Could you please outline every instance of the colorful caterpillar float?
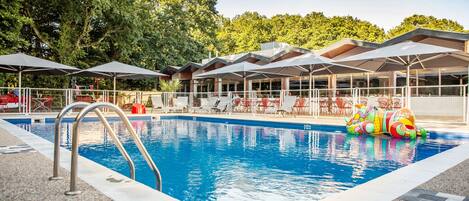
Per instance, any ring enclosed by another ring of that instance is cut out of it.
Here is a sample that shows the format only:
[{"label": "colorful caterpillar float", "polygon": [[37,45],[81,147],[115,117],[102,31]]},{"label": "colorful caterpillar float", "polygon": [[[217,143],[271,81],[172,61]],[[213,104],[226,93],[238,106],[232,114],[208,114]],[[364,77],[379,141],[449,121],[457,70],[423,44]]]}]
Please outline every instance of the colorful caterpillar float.
[{"label": "colorful caterpillar float", "polygon": [[346,127],[349,134],[361,135],[362,134],[368,134],[376,136],[377,135],[388,134],[393,137],[398,138],[415,139],[417,136],[426,137],[427,133],[425,129],[421,128],[417,128],[415,124],[415,118],[413,114],[409,109],[405,108],[394,111],[386,111],[379,108],[369,106],[369,107],[359,104],[356,105],[357,111],[354,115],[353,113],[352,119],[346,120]]}]

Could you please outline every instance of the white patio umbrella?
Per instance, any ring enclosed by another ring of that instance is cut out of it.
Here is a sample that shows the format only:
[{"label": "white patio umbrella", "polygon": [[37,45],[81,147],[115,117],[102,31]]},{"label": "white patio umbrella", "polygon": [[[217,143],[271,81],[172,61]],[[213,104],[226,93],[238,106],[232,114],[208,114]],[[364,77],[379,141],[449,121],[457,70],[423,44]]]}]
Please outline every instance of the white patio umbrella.
[{"label": "white patio umbrella", "polygon": [[[22,87],[22,73],[33,74],[60,75],[63,75],[72,72],[81,70],[80,69],[51,61],[31,56],[21,53],[15,53],[17,54],[4,55],[0,56],[0,72],[13,73],[18,73],[18,82],[19,94],[20,100],[22,95],[21,89]],[[21,102],[19,100],[19,109],[21,112]]]},{"label": "white patio umbrella", "polygon": [[100,65],[75,73],[73,74],[79,75],[105,77],[113,78],[113,95],[114,93],[113,101],[114,105],[116,102],[116,79],[140,79],[156,77],[163,76],[168,76],[168,75],[160,73],[155,72],[150,70],[122,63],[115,61]]},{"label": "white patio umbrella", "polygon": [[314,75],[327,75],[338,74],[355,73],[372,72],[365,69],[335,63],[335,61],[331,59],[312,53],[306,53],[306,54],[288,59],[283,60],[265,65],[257,69],[256,72],[272,73],[280,75],[298,76],[309,75],[309,99],[311,102],[312,80]]},{"label": "white patio umbrella", "polygon": [[337,61],[339,63],[359,67],[378,72],[387,71],[393,71],[406,70],[406,81],[407,93],[406,106],[410,107],[410,70],[415,69],[437,68],[463,66],[469,65],[469,56],[462,51],[455,49],[433,45],[409,41],[405,42],[399,43],[366,52],[345,58]]},{"label": "white patio umbrella", "polygon": [[285,77],[285,75],[273,74],[262,72],[254,72],[262,66],[257,64],[244,61],[244,62],[237,63],[233,64],[197,75],[195,77],[196,79],[205,78],[214,78],[231,80],[240,81],[242,80],[244,84],[244,94],[247,90],[247,81],[249,80],[267,78]]}]

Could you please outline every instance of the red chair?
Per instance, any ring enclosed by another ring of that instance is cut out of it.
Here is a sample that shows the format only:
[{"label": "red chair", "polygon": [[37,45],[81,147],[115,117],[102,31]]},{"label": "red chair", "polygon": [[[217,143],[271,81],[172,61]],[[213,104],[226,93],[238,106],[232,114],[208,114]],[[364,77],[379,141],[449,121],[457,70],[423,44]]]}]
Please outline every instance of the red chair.
[{"label": "red chair", "polygon": [[338,98],[340,97],[336,98],[336,103],[338,110],[339,115],[344,115],[348,113],[349,109],[351,109],[351,106],[342,98]]},{"label": "red chair", "polygon": [[7,108],[8,100],[8,96],[0,96],[0,108],[4,113],[5,111],[6,106]]},{"label": "red chair", "polygon": [[301,110],[302,112],[305,106],[305,98],[299,97],[301,98],[298,98],[294,106],[296,108],[297,108],[298,113],[299,115]]},{"label": "red chair", "polygon": [[52,111],[53,99],[55,99],[51,96],[47,96],[45,97],[46,99],[44,102],[44,106],[50,111],[48,112]]},{"label": "red chair", "polygon": [[391,105],[390,103],[390,99],[385,97],[382,97],[378,99],[378,104],[381,109],[385,109],[385,110],[389,109]]},{"label": "red chair", "polygon": [[392,109],[400,109],[401,107],[401,99],[399,98],[393,98],[392,101]]},{"label": "red chair", "polygon": [[267,108],[268,106],[269,108],[269,99],[267,98],[262,98],[259,106],[262,111],[265,112]]}]

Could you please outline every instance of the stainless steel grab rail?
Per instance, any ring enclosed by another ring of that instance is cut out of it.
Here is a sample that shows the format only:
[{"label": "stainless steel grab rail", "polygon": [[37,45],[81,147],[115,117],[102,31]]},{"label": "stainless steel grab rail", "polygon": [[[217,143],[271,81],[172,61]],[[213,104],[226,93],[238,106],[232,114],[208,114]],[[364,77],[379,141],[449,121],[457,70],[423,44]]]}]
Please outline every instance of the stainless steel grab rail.
[{"label": "stainless steel grab rail", "polygon": [[[61,122],[66,114],[70,111],[75,108],[83,108],[90,105],[90,103],[84,102],[75,102],[68,105],[60,111],[55,120],[55,126],[54,147],[54,151],[53,172],[53,176],[48,179],[51,180],[59,180],[63,179],[59,174],[60,148],[61,126]],[[99,109],[95,109],[94,111],[99,118],[103,123],[105,127],[108,131],[113,141],[116,145],[122,155],[123,155],[129,166],[130,176],[131,179],[135,180],[135,166],[132,160],[114,131],[107,121],[102,113]]]},{"label": "stainless steel grab rail", "polygon": [[114,111],[120,118],[124,123],[127,129],[133,138],[139,150],[155,175],[156,179],[156,189],[160,191],[162,190],[162,181],[160,172],[150,156],[147,151],[142,142],[133,128],[129,120],[123,111],[117,106],[111,103],[101,102],[91,104],[86,107],[76,116],[75,121],[73,125],[72,132],[71,169],[70,176],[70,190],[65,193],[68,195],[75,195],[80,193],[80,191],[77,191],[76,184],[77,174],[78,152],[79,140],[78,136],[79,130],[79,125],[82,119],[90,112],[101,107],[105,107],[110,109]]}]

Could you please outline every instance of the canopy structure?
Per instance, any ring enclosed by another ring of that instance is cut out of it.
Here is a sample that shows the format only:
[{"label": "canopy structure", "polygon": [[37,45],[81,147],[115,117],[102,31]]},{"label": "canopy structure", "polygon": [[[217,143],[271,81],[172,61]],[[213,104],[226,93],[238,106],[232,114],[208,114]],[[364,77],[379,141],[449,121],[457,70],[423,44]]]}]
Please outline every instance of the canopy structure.
[{"label": "canopy structure", "polygon": [[116,101],[116,79],[142,79],[163,76],[167,76],[167,75],[131,65],[126,64],[115,61],[100,65],[78,72],[73,74],[87,76],[106,77],[113,78],[113,95],[114,93],[113,102],[115,105]]},{"label": "canopy structure", "polygon": [[406,70],[407,101],[405,106],[410,107],[410,70],[413,69],[439,68],[448,67],[465,66],[469,65],[469,55],[459,50],[450,48],[408,41],[408,42],[399,43],[348,57],[336,62],[343,64],[363,68],[377,72]]},{"label": "canopy structure", "polygon": [[319,75],[342,74],[349,73],[372,72],[369,70],[337,63],[333,60],[313,53],[306,53],[306,54],[288,59],[272,63],[262,66],[255,71],[257,72],[270,73],[280,75],[297,76],[312,75]]},{"label": "canopy structure", "polygon": [[205,78],[216,78],[225,80],[231,80],[240,81],[242,80],[244,84],[244,88],[243,88],[246,93],[247,89],[247,80],[258,79],[268,78],[285,77],[284,75],[273,74],[262,72],[256,72],[255,70],[261,67],[260,65],[244,61],[244,62],[237,63],[220,68],[207,72],[195,76],[196,79]]},{"label": "canopy structure", "polygon": [[[72,72],[79,71],[80,69],[62,64],[39,58],[20,53],[15,54],[5,55],[0,56],[0,72],[11,73],[18,73],[18,80],[19,94],[20,100],[22,95],[21,89],[22,85],[22,73],[35,74],[60,75],[63,75]],[[21,110],[21,101],[19,102],[19,110]]]},{"label": "canopy structure", "polygon": [[298,76],[309,75],[309,98],[311,102],[312,79],[314,75],[319,75],[344,74],[347,73],[355,73],[372,72],[369,70],[335,63],[335,61],[331,59],[312,53],[306,53],[306,54],[288,59],[268,64],[261,67],[255,71],[258,72],[271,73],[279,75]]}]

